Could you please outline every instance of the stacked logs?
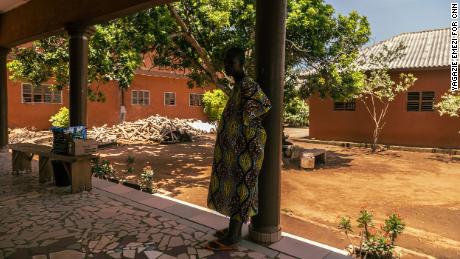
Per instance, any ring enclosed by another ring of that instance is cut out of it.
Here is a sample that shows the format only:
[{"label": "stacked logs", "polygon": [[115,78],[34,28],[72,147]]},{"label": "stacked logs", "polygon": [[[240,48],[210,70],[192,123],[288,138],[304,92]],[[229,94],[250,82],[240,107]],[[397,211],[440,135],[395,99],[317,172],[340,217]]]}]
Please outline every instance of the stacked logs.
[{"label": "stacked logs", "polygon": [[[164,143],[168,144],[173,143],[192,141],[194,136],[201,135],[205,133],[211,133],[215,131],[215,126],[211,124],[192,119],[171,119],[157,115],[131,122],[126,122],[112,126],[105,125],[100,127],[94,127],[88,131],[88,138],[93,139],[104,144],[112,143],[129,144],[143,144]],[[33,128],[29,129],[25,128],[18,128],[14,129],[9,129],[9,144],[22,143],[29,143],[51,145],[53,134],[49,131],[37,131]]]},{"label": "stacked logs", "polygon": [[31,129],[25,128],[17,128],[13,129],[8,129],[9,135],[9,144],[22,143],[45,144],[50,144],[52,140],[52,133],[48,131],[36,131],[36,129],[32,128]]},{"label": "stacked logs", "polygon": [[131,122],[126,122],[112,126],[105,125],[101,127],[94,127],[88,131],[88,137],[103,143],[111,143],[115,142],[123,144],[129,144],[146,143],[150,144],[155,143],[173,143],[191,141],[194,136],[201,135],[207,130],[191,127],[196,120],[190,119],[171,119],[157,115],[146,118]]}]

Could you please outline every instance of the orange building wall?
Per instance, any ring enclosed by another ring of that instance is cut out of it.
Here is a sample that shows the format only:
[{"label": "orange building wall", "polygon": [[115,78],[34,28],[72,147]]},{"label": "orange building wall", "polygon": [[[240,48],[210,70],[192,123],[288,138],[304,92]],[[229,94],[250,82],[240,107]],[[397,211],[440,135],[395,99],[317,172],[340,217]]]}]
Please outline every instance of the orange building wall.
[{"label": "orange building wall", "polygon": [[[207,117],[204,112],[202,106],[189,106],[189,93],[203,93],[205,89],[197,88],[193,89],[189,89],[186,83],[187,79],[183,77],[179,77],[167,76],[168,77],[143,75],[138,74],[135,77],[131,86],[125,93],[125,104],[127,111],[126,120],[131,121],[157,114],[168,117],[189,118],[193,118],[206,121]],[[21,82],[8,81],[8,118],[9,128],[26,127],[34,127],[38,129],[48,129],[51,125],[48,119],[59,110],[63,106],[68,106],[69,101],[67,88],[63,90],[63,104],[25,104],[21,103]],[[118,123],[120,117],[121,93],[116,82],[110,82],[98,88],[106,95],[106,101],[103,103],[92,102],[88,100],[88,127],[99,126],[105,124],[112,125]],[[146,106],[135,105],[131,105],[131,90],[150,90],[150,105]],[[176,106],[164,106],[164,92],[176,92]]]},{"label": "orange building wall", "polygon": [[[406,93],[402,93],[390,104],[387,116],[387,122],[381,134],[380,143],[386,144],[416,146],[427,147],[460,148],[460,118],[441,117],[437,111],[431,112],[407,112],[406,107]],[[330,99],[321,99],[317,96],[309,98],[310,112],[310,137],[314,139],[365,142],[371,142],[372,138],[373,126],[370,116],[362,103],[357,99],[355,111],[333,111],[333,101]],[[427,71],[411,71],[418,79],[414,86],[409,89],[409,91],[435,91],[435,103],[439,102],[441,97],[450,87],[450,75],[449,70],[429,70]]]},{"label": "orange building wall", "polygon": [[[125,93],[125,104],[127,111],[127,120],[135,120],[157,114],[173,118],[194,118],[202,120],[208,120],[202,106],[189,106],[189,93],[202,93],[206,90],[199,88],[189,89],[186,83],[188,79],[182,78],[160,77],[154,77],[146,75],[136,75],[136,76],[128,92]],[[150,107],[146,109],[145,106],[137,105],[132,105],[131,94],[131,90],[150,90]],[[176,92],[176,106],[164,106],[164,92]]]}]

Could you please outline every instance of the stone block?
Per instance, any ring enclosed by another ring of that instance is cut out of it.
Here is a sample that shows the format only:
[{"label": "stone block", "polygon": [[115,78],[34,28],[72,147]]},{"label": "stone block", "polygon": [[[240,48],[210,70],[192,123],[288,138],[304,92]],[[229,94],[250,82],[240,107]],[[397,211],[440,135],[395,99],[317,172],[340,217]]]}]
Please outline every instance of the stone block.
[{"label": "stone block", "polygon": [[315,156],[311,153],[305,152],[301,154],[300,161],[300,167],[303,169],[314,169],[315,167]]}]

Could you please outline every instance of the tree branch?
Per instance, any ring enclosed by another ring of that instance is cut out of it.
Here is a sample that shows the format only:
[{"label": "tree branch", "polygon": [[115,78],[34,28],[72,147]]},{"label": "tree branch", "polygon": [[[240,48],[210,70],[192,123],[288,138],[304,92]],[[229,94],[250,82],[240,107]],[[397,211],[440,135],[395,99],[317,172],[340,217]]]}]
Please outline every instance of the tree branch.
[{"label": "tree branch", "polygon": [[212,63],[207,54],[205,48],[204,50],[196,39],[192,34],[187,25],[182,19],[172,5],[173,4],[167,4],[168,9],[170,13],[174,18],[181,29],[184,37],[189,44],[195,49],[200,57],[204,61],[204,66],[202,66],[207,73],[210,77],[211,81],[218,87],[222,89],[227,95],[232,91],[226,86],[220,84],[217,75],[217,70]]}]

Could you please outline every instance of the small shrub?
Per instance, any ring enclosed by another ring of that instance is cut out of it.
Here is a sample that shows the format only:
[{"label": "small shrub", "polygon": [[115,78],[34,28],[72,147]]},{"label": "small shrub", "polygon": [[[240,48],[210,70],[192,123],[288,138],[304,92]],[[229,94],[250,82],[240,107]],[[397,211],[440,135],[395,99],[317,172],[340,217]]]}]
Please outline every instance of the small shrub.
[{"label": "small shrub", "polygon": [[221,116],[224,109],[228,100],[227,96],[223,91],[219,89],[217,89],[210,91],[206,91],[203,96],[203,99],[204,111],[207,115],[210,121],[220,121]]},{"label": "small shrub", "polygon": [[135,159],[132,155],[128,156],[127,161],[127,168],[126,173],[130,174],[134,173],[134,169]]},{"label": "small shrub", "polygon": [[65,128],[69,127],[70,124],[69,119],[69,109],[65,107],[62,107],[55,115],[51,116],[51,117],[49,121],[51,122],[52,126],[56,127]]},{"label": "small shrub", "polygon": [[395,214],[390,215],[385,221],[384,225],[376,228],[373,222],[373,214],[366,210],[361,210],[357,220],[358,226],[361,230],[359,234],[360,243],[356,246],[349,236],[353,231],[350,217],[341,217],[338,228],[344,232],[350,243],[350,254],[356,258],[364,258],[387,259],[400,258],[395,252],[395,241],[402,233],[405,227],[405,224],[399,215]]},{"label": "small shrub", "polygon": [[296,127],[300,127],[308,125],[309,113],[309,107],[305,102],[304,100],[299,97],[294,97],[285,103],[284,116],[284,121],[291,126]]},{"label": "small shrub", "polygon": [[154,191],[155,188],[154,187],[153,181],[154,171],[151,166],[147,166],[143,168],[143,171],[141,175],[140,176],[140,181],[139,183],[141,190],[149,190]]},{"label": "small shrub", "polygon": [[114,173],[115,171],[113,167],[109,161],[107,160],[103,160],[101,161],[97,158],[92,161],[93,162],[92,167],[92,173],[97,177],[114,177]]}]

